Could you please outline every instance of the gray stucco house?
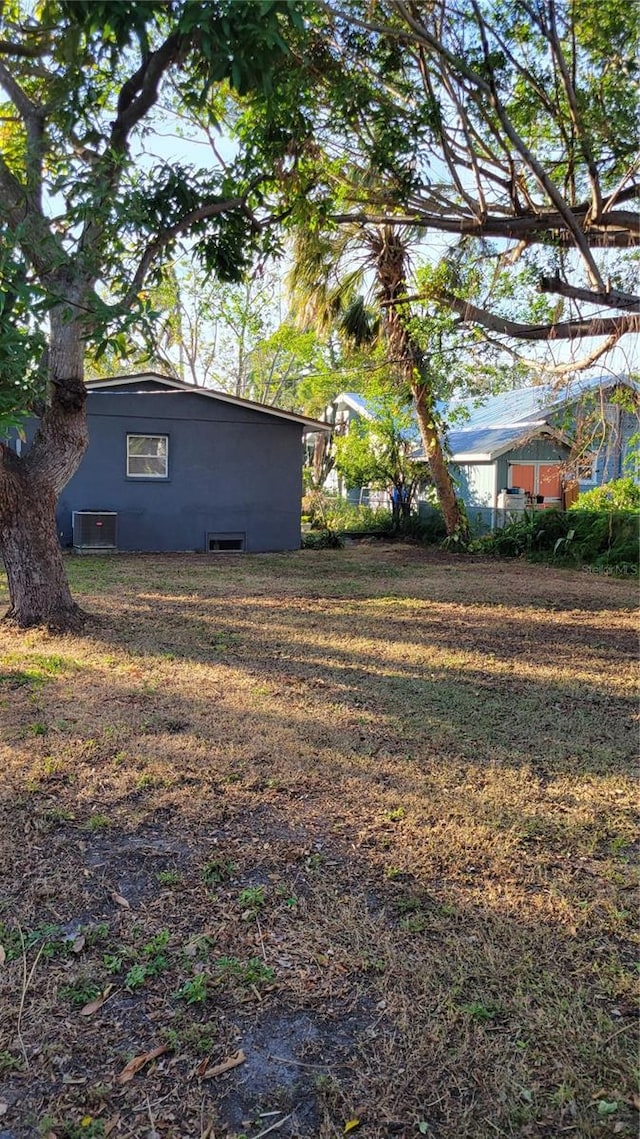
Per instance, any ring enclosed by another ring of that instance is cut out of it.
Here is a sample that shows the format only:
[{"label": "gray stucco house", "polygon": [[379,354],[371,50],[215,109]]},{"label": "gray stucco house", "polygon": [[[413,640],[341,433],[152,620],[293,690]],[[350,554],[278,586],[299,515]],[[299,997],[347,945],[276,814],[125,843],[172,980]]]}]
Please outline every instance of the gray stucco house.
[{"label": "gray stucco house", "polygon": [[116,548],[123,551],[158,552],[280,551],[300,548],[303,433],[324,429],[318,421],[204,388],[197,388],[151,372],[89,382],[87,403],[90,443],[82,463],[60,496],[57,518],[61,544],[78,549]]}]

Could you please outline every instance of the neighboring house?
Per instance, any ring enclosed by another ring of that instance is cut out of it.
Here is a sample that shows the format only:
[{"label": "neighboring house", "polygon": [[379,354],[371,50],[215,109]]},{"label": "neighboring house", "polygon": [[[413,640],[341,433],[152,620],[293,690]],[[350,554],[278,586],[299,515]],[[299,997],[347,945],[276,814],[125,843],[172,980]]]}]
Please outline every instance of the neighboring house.
[{"label": "neighboring house", "polygon": [[[540,386],[513,390],[479,401],[453,401],[448,407],[438,405],[443,421],[449,420],[447,442],[460,494],[471,514],[490,525],[500,520],[497,513],[504,505],[561,507],[581,490],[586,490],[626,474],[636,448],[635,441],[639,431],[640,385],[622,377],[596,377],[580,379],[563,388]],[[374,405],[356,393],[342,392],[332,403],[328,417],[339,430],[346,430],[353,417],[375,418]],[[425,458],[416,424],[416,458]],[[523,493],[507,498],[503,492],[517,490]]]},{"label": "neighboring house", "polygon": [[[351,420],[363,418],[375,423],[377,413],[375,400],[369,400],[359,394],[345,391],[339,394],[325,410],[325,418],[330,425],[334,436],[344,435],[348,431]],[[334,467],[324,484],[327,490],[343,494],[352,504],[391,508],[391,488],[387,491],[365,487],[356,487],[347,490]],[[416,423],[414,432],[404,437],[410,442],[414,441],[417,448],[420,444],[420,434]]]},{"label": "neighboring house", "polygon": [[561,389],[545,386],[522,388],[490,397],[475,407],[470,401],[449,405],[448,415],[457,422],[447,432],[449,450],[458,475],[459,491],[470,513],[476,511],[488,522],[496,521],[493,512],[505,506],[505,491],[521,491],[519,504],[558,508],[567,505],[582,491],[624,475],[632,458],[634,439],[640,428],[638,416],[640,385],[619,377],[583,378]]},{"label": "neighboring house", "polygon": [[245,550],[254,552],[288,550],[300,548],[303,433],[328,429],[317,421],[205,388],[199,388],[150,372],[88,383],[87,403],[90,444],[80,466],[61,494],[57,516],[61,544],[81,548],[115,547],[124,551],[155,552]]}]

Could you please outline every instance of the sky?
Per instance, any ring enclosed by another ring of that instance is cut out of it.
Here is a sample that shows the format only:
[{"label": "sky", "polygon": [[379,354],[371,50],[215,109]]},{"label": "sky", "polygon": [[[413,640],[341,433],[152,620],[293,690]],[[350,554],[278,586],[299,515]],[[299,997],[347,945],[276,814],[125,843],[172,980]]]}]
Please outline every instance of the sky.
[{"label": "sky", "polygon": [[[181,120],[164,110],[154,116],[154,133],[146,135],[141,153],[142,160],[152,165],[158,161],[178,161],[198,167],[210,165],[215,159],[210,140],[187,120]],[[580,360],[595,351],[599,342],[597,338],[583,338],[578,341],[559,340],[542,344],[538,342],[519,342],[519,354],[535,361],[543,361],[552,367],[560,366],[572,360]],[[629,374],[640,371],[640,336],[626,335],[616,347],[584,371],[586,375]],[[450,240],[447,236],[435,232],[430,234],[421,245],[418,257],[428,262],[437,261],[446,250]],[[233,141],[223,133],[214,134],[216,153],[224,163],[231,161],[236,151]],[[283,277],[287,268],[286,260],[282,265]],[[603,315],[612,315],[610,311]]]}]

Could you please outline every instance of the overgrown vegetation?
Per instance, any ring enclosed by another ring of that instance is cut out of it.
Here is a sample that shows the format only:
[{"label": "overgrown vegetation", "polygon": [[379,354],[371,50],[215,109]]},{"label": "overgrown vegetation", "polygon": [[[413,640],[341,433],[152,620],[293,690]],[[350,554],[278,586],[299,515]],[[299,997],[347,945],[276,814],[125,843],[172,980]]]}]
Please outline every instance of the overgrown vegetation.
[{"label": "overgrown vegetation", "polygon": [[477,540],[472,547],[474,551],[502,557],[524,557],[580,566],[584,565],[626,573],[638,573],[640,512],[636,511],[606,512],[596,505],[604,499],[596,497],[581,511],[578,503],[569,511],[524,512],[524,516]]},{"label": "overgrown vegetation", "polygon": [[640,484],[631,477],[627,477],[611,481],[579,495],[577,499],[570,508],[573,511],[616,512],[640,512]]},{"label": "overgrown vegetation", "polygon": [[390,538],[411,539],[428,544],[441,542],[446,537],[446,529],[441,511],[431,504],[424,514],[421,510],[396,519],[390,509],[355,504],[340,496],[322,491],[314,491],[306,494],[303,500],[303,524],[310,528],[303,533],[303,545],[307,548],[338,548],[342,536],[362,534]]},{"label": "overgrown vegetation", "polygon": [[[635,1135],[633,1072],[636,997],[634,885],[636,656],[634,584],[555,568],[457,557],[400,543],[260,556],[69,559],[73,586],[101,617],[86,636],[16,635],[1,626],[0,853],[3,869],[0,983],[0,1098],[3,1126],[13,1137],[141,1134],[257,1136],[276,1123],[284,1139],[336,1139],[355,1118],[364,1139],[435,1137],[439,1139],[539,1139],[566,1133],[589,1139]],[[37,717],[47,731],[35,737],[28,729]]]}]

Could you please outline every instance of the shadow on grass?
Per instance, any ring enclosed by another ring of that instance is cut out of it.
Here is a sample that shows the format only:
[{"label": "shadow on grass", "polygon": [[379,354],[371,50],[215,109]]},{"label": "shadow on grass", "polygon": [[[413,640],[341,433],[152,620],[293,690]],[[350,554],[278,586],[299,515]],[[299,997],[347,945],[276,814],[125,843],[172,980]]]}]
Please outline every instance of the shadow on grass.
[{"label": "shadow on grass", "polygon": [[[265,559],[262,599],[243,561],[235,559],[242,583],[207,568],[202,580],[170,580],[166,564],[135,586],[123,576],[122,615],[108,611],[88,637],[71,640],[30,634],[23,645],[13,644],[3,699],[3,944],[15,944],[16,926],[41,933],[26,957],[30,969],[42,940],[55,948],[40,957],[25,996],[21,1032],[31,1068],[21,1070],[16,1015],[25,979],[19,955],[1,970],[0,1093],[13,1139],[26,1139],[47,1114],[53,1134],[81,1134],[86,1117],[109,1122],[111,1136],[157,1132],[168,1139],[228,1129],[252,1136],[293,1112],[277,1134],[332,1139],[357,1115],[368,1139],[429,1134],[440,1139],[485,1139],[496,1134],[541,1139],[568,1131],[587,1139],[633,1132],[629,1105],[631,960],[634,918],[628,900],[633,801],[627,779],[636,746],[624,723],[635,707],[617,672],[628,660],[628,646],[593,616],[585,634],[577,586],[568,576],[547,583],[546,603],[568,597],[576,613],[505,614],[505,589],[479,603],[482,579],[434,583],[439,596],[398,602],[406,618],[385,620],[391,600],[382,575],[377,594],[366,575],[357,599],[315,601],[300,595],[298,577],[282,569],[294,592],[273,594],[273,559]],[[127,1060],[165,1041],[171,1048],[125,1086],[113,1082]],[[126,981],[130,969],[149,965],[151,939],[167,931],[166,964],[137,984]],[[72,995],[112,984],[115,992],[94,1017],[82,1018]],[[200,975],[209,980],[208,1000],[188,1004],[177,993]],[[201,1077],[241,1049],[247,1060],[224,1075]],[[86,942],[58,953],[52,926]],[[220,596],[202,595],[215,579]]]},{"label": "shadow on grass", "polygon": [[[497,1126],[505,1135],[545,1137],[571,1127],[583,1139],[631,1133],[628,1043],[632,1036],[622,1000],[624,967],[622,929],[607,937],[598,899],[589,914],[552,909],[554,882],[523,869],[517,897],[473,867],[485,896],[422,865],[390,877],[372,847],[354,842],[354,829],[330,832],[308,799],[264,801],[252,810],[252,795],[241,790],[229,818],[207,795],[141,823],[91,832],[69,821],[43,819],[35,802],[13,804],[16,822],[31,822],[33,845],[41,851],[12,913],[26,932],[41,927],[87,936],[82,952],[42,956],[26,997],[21,1029],[30,1071],[0,1075],[12,1135],[24,1139],[47,1116],[55,1134],[87,1117],[114,1120],[116,1134],[142,1129],[148,1103],[156,1126],[170,1134],[200,1134],[204,1124],[250,1135],[292,1113],[281,1134],[309,1139],[332,1139],[355,1114],[373,1139],[415,1136],[420,1121],[442,1139],[488,1139]],[[128,990],[126,970],[149,959],[145,947],[162,929],[170,933],[162,971]],[[0,999],[9,1002],[0,1033],[0,1055],[14,1054],[12,996],[21,988],[19,959],[3,971]],[[274,970],[266,987],[221,980],[220,962],[255,960]],[[113,1082],[128,1058],[166,1042],[171,1050],[124,1088]],[[115,994],[94,1016],[82,1018],[70,995],[90,983],[100,990],[115,983]],[[186,979],[205,976],[209,999],[189,1007],[176,996]],[[223,1062],[242,1048],[246,1063],[213,1081],[196,1074]],[[242,894],[260,881],[264,899],[257,916],[243,912]],[[396,830],[388,857],[417,842],[410,830],[404,839]],[[213,864],[228,868],[214,886],[206,883],[204,869]],[[105,965],[119,955],[120,970]],[[557,872],[555,892],[566,884]]]}]

